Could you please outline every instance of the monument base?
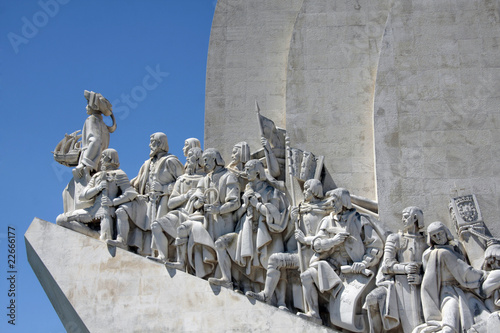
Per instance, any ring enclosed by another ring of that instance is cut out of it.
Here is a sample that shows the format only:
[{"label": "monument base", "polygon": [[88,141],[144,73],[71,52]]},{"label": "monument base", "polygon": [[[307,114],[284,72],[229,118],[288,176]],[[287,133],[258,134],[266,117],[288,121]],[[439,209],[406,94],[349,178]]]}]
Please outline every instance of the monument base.
[{"label": "monument base", "polygon": [[259,302],[224,288],[212,286],[206,281],[182,272],[165,268],[165,266],[124,250],[111,247],[100,241],[35,217],[25,235],[28,260],[61,320],[68,332],[250,332],[335,332],[329,328],[304,320],[293,314]]}]

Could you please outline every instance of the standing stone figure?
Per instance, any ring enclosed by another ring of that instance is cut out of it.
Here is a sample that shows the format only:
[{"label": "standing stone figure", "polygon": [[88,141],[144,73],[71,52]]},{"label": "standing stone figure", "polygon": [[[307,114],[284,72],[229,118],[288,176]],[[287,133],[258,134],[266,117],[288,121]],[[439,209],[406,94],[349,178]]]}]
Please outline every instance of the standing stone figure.
[{"label": "standing stone figure", "polygon": [[[109,101],[100,94],[92,91],[85,90],[84,95],[88,102],[86,109],[89,116],[86,120],[82,130],[82,137],[81,152],[78,164],[75,169],[77,174],[81,177],[85,174],[85,168],[91,174],[98,170],[98,164],[101,153],[104,149],[108,148],[110,138],[109,134],[115,132],[116,125],[112,111],[112,107]],[[112,116],[113,121],[113,125],[110,127],[105,124],[102,115],[108,116]]]},{"label": "standing stone figure", "polygon": [[189,261],[189,268],[193,270],[195,275],[199,277],[205,277],[213,272],[214,266],[210,258],[211,252],[215,253],[214,239],[234,231],[235,225],[233,214],[240,206],[240,192],[239,183],[236,175],[224,167],[225,163],[218,150],[210,148],[204,151],[202,158],[206,174],[198,183],[196,192],[192,195],[194,211],[203,210],[205,215],[191,215],[189,220],[182,223],[177,230],[177,238],[175,242],[177,249],[177,262],[165,262],[166,267],[186,270]]},{"label": "standing stone figure", "polygon": [[424,219],[422,210],[417,207],[408,207],[403,210],[402,215],[403,230],[389,235],[386,241],[384,255],[377,277],[376,283],[378,287],[367,296],[365,306],[367,308],[371,332],[382,332],[401,327],[405,333],[410,333],[417,326],[423,322],[423,316],[421,308],[420,287],[423,273],[422,268],[422,254],[427,247],[424,231]]},{"label": "standing stone figure", "polygon": [[[168,211],[168,199],[173,189],[176,179],[183,174],[184,167],[177,157],[168,153],[168,143],[167,136],[163,133],[159,132],[151,135],[150,140],[150,158],[145,161],[138,174],[135,178],[131,180],[131,185],[136,189],[139,194],[139,200],[135,200],[122,206],[118,220],[118,235],[116,241],[107,241],[111,245],[118,246],[124,248],[128,246],[136,247],[139,254],[146,256],[151,255],[151,249],[155,247],[151,243],[151,223],[160,216],[166,215]],[[134,229],[130,230],[130,224],[129,219],[131,220]],[[129,237],[129,232],[131,232],[131,237]]]},{"label": "standing stone figure", "polygon": [[[312,243],[312,247],[315,253],[311,259],[309,267],[300,277],[305,290],[305,300],[309,308],[308,313],[299,313],[300,316],[320,324],[322,323],[319,310],[318,291],[328,299],[330,311],[330,320],[335,326],[346,327],[355,326],[356,318],[351,318],[345,313],[337,313],[333,311],[336,299],[342,302],[342,297],[348,297],[347,301],[340,305],[340,311],[348,311],[353,314],[360,313],[362,309],[357,309],[359,297],[364,290],[358,290],[358,294],[344,292],[346,287],[343,283],[349,284],[349,280],[343,276],[348,275],[358,277],[357,280],[363,280],[364,275],[369,276],[370,268],[374,268],[378,263],[382,254],[383,242],[371,224],[368,218],[360,214],[352,207],[349,192],[341,187],[332,191],[333,212],[322,220],[317,234]],[[370,282],[368,277],[365,282]],[[344,318],[339,318],[341,314]]]},{"label": "standing stone figure", "polygon": [[[170,210],[167,214],[154,221],[151,226],[153,236],[153,240],[156,244],[159,255],[159,261],[164,262],[169,258],[169,247],[177,237],[177,229],[181,223],[188,220],[190,215],[194,213],[193,201],[195,192],[199,181],[204,175],[201,165],[202,150],[198,146],[190,149],[187,155],[187,159],[185,169],[185,173],[179,177],[176,181],[168,202],[168,207]],[[153,259],[153,257],[147,257]]]},{"label": "standing stone figure", "polygon": [[[82,233],[89,236],[99,238],[104,241],[112,239],[114,231],[115,209],[124,203],[131,201],[137,196],[137,191],[131,186],[127,176],[119,167],[118,153],[113,149],[107,149],[102,152],[100,161],[101,171],[93,175],[88,184],[83,190],[82,195],[84,199],[93,202],[90,207],[69,212],[59,215],[56,220],[57,224]],[[97,223],[99,224],[98,228],[92,226]]]},{"label": "standing stone figure", "polygon": [[476,324],[483,320],[486,320],[489,313],[484,309],[484,304],[473,294],[478,294],[485,275],[483,271],[475,269],[467,263],[464,254],[454,241],[450,231],[442,222],[433,222],[427,228],[429,248],[423,253],[423,262],[424,274],[421,287],[422,304],[425,323],[415,328],[414,332],[420,332],[437,331],[446,333],[450,332],[466,332]]},{"label": "standing stone figure", "polygon": [[[316,179],[309,179],[304,184],[304,191],[303,189],[304,201],[297,207],[292,207],[290,214],[291,218],[291,223],[295,223],[299,219],[303,222],[298,224],[301,229],[296,230],[295,237],[302,246],[303,261],[309,263],[313,253],[310,247],[316,233],[320,221],[328,214],[329,210],[328,205],[331,203],[323,201],[323,188],[321,182]],[[285,301],[285,280],[282,279],[282,273],[286,274],[285,269],[291,269],[298,270],[300,261],[298,252],[290,253],[273,253],[269,258],[266,275],[265,286],[263,291],[257,293],[250,290],[245,294],[262,302],[269,303],[276,289],[277,306],[283,309],[287,307]]]},{"label": "standing stone figure", "polygon": [[[81,132],[81,141],[78,142],[80,151],[77,163],[73,173],[73,178],[69,183],[63,192],[63,198],[64,212],[68,212],[83,208],[88,207],[92,204],[81,197],[81,193],[93,174],[100,170],[99,163],[102,151],[108,148],[110,140],[110,134],[116,130],[116,124],[114,116],[112,112],[112,106],[109,101],[100,94],[92,91],[84,90],[84,96],[87,101],[86,111],[89,116],[86,119]],[[103,115],[112,117],[113,122],[113,126],[107,126],[103,120]]]},{"label": "standing stone figure", "polygon": [[263,163],[259,160],[249,160],[245,166],[245,172],[248,183],[242,198],[243,203],[237,216],[242,216],[234,233],[228,233],[217,239],[215,243],[219,265],[222,274],[222,278],[210,278],[208,282],[227,287],[231,287],[232,283],[231,261],[243,268],[242,273],[253,282],[264,283],[266,270],[269,258],[273,253],[284,252],[283,232],[288,224],[288,201],[283,193],[268,183]]}]

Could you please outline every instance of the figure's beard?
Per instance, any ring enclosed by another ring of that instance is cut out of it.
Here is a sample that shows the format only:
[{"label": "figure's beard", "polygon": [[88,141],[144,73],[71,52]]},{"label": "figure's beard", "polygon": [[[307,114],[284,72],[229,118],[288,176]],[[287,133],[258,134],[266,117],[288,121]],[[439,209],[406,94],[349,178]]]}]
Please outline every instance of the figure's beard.
[{"label": "figure's beard", "polygon": [[158,148],[152,148],[151,147],[149,156],[152,158],[156,156],[160,151],[160,149]]}]

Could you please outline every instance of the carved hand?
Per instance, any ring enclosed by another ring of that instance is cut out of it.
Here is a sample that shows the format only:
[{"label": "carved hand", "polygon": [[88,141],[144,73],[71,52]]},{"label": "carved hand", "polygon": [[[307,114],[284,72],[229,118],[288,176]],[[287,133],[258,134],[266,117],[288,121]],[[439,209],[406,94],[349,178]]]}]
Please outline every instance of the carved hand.
[{"label": "carved hand", "polygon": [[249,199],[250,203],[253,207],[256,207],[259,202],[257,198],[255,196],[251,196]]},{"label": "carved hand", "polygon": [[85,165],[81,164],[79,164],[75,169],[79,178],[83,177],[84,173],[84,171]]},{"label": "carved hand", "polygon": [[219,214],[220,212],[220,206],[217,204],[205,204],[204,207],[205,212],[212,214]]},{"label": "carved hand", "polygon": [[333,245],[338,245],[343,243],[348,236],[349,238],[349,233],[345,232],[340,232],[334,236],[332,240],[333,240]]},{"label": "carved hand", "polygon": [[153,181],[153,182],[150,187],[151,190],[157,192],[162,192],[163,188],[163,186],[157,181]]},{"label": "carved hand", "polygon": [[190,198],[196,191],[196,189],[192,188],[193,189],[189,189],[184,195],[186,199],[186,200]]},{"label": "carved hand", "polygon": [[417,263],[408,263],[410,264],[406,264],[404,269],[406,274],[416,274],[418,272],[419,266]]},{"label": "carved hand", "polygon": [[362,262],[354,262],[352,266],[352,272],[355,273],[361,273],[366,267],[366,265]]},{"label": "carved hand", "polygon": [[261,140],[262,145],[266,150],[270,150],[270,146],[268,140],[263,136],[262,135]]},{"label": "carved hand", "polygon": [[291,220],[293,221],[297,220],[299,213],[299,207],[295,206],[292,206],[290,212]]},{"label": "carved hand", "polygon": [[113,205],[112,201],[105,195],[103,197],[102,195],[101,201],[101,205],[107,207],[112,207]]},{"label": "carved hand", "polygon": [[422,278],[423,277],[418,274],[409,274],[407,275],[408,283],[412,285],[417,285],[421,284]]},{"label": "carved hand", "polygon": [[306,241],[304,233],[300,230],[296,229],[298,230],[295,230],[295,239],[302,244],[306,244]]},{"label": "carved hand", "polygon": [[107,181],[103,180],[101,180],[97,187],[99,192],[101,192],[103,190],[108,188],[108,186]]}]

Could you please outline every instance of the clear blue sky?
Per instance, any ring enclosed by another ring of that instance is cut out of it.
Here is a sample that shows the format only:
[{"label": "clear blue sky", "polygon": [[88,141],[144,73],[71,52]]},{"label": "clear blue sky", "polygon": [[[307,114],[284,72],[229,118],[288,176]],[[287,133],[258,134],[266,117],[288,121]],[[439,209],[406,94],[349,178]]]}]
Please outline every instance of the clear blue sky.
[{"label": "clear blue sky", "polygon": [[[9,1],[1,0],[0,5],[0,100],[2,116],[0,136],[0,171],[4,178],[0,196],[2,211],[0,227],[0,323],[0,332],[65,332],[64,328],[27,261],[23,236],[35,216],[53,222],[62,209],[61,193],[71,176],[71,170],[54,162],[51,152],[66,133],[81,129],[86,118],[84,89],[101,93],[112,102],[119,127],[111,136],[110,146],[118,151],[122,168],[132,179],[148,155],[149,135],[160,130],[167,134],[171,151],[183,161],[182,148],[185,139],[192,136],[203,140],[206,61],[211,24],[216,2],[212,0],[79,1],[73,0]],[[7,273],[7,229],[9,225],[16,228],[16,326],[8,325],[7,308],[9,304]],[[158,73],[155,79],[144,79],[152,71]]]}]

